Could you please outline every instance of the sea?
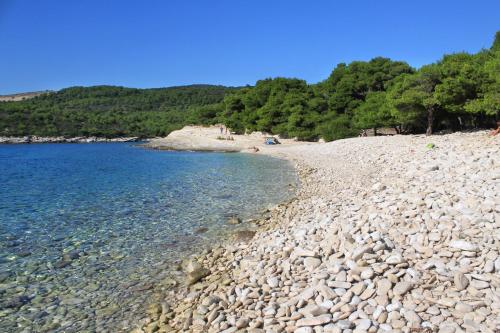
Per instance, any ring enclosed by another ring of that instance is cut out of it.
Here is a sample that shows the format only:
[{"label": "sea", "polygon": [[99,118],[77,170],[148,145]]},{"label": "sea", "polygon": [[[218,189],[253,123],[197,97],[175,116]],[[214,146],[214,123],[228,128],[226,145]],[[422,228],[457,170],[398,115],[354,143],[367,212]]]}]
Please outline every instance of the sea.
[{"label": "sea", "polygon": [[[0,332],[112,332],[127,331],[143,316],[149,301],[172,285],[171,272],[176,271],[182,259],[218,244],[229,241],[234,231],[252,227],[251,220],[258,217],[268,208],[290,199],[294,195],[298,181],[292,165],[283,160],[257,154],[180,152],[148,150],[132,143],[91,143],[87,144],[36,144],[0,145]],[[236,216],[243,222],[238,225],[228,224],[228,219]]]}]

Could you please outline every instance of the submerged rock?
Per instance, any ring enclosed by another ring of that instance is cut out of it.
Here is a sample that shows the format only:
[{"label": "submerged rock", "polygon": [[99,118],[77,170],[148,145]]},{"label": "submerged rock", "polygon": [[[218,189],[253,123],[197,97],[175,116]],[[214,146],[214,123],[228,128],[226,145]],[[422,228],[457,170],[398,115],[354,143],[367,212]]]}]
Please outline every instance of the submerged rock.
[{"label": "submerged rock", "polygon": [[208,275],[211,271],[205,268],[198,262],[193,259],[190,259],[186,264],[184,269],[186,274],[186,279],[185,281],[187,285],[191,285],[197,282]]},{"label": "submerged rock", "polygon": [[197,234],[201,234],[206,233],[209,229],[206,227],[200,227],[196,229],[195,232]]},{"label": "submerged rock", "polygon": [[234,234],[235,239],[239,242],[246,242],[250,240],[255,236],[256,232],[257,231],[251,230],[237,230]]},{"label": "submerged rock", "polygon": [[30,298],[26,295],[22,295],[18,296],[15,296],[5,300],[0,303],[0,308],[12,308],[17,309],[30,302]]},{"label": "submerged rock", "polygon": [[242,223],[242,221],[239,217],[235,216],[230,216],[232,217],[228,218],[227,223],[229,224],[236,225]]},{"label": "submerged rock", "polygon": [[59,269],[71,265],[71,260],[64,260],[64,259],[59,261],[54,264],[54,267]]}]

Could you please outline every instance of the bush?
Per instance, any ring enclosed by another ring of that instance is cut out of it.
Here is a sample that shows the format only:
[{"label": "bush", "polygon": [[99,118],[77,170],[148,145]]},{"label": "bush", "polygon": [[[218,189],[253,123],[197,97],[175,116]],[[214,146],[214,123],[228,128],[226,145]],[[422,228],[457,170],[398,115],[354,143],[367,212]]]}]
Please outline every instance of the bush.
[{"label": "bush", "polygon": [[340,115],[324,122],[323,124],[319,126],[319,133],[322,138],[326,141],[330,141],[352,137],[359,135],[357,131],[351,127],[351,123],[347,115]]}]

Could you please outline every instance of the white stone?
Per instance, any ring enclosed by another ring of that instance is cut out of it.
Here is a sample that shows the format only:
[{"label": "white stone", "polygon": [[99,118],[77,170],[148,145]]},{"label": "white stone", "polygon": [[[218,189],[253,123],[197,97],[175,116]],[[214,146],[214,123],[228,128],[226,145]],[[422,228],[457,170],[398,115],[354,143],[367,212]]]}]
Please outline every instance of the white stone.
[{"label": "white stone", "polygon": [[396,283],[393,289],[394,294],[397,295],[403,295],[407,293],[412,287],[412,283],[405,281],[404,281]]},{"label": "white stone", "polygon": [[488,282],[479,280],[473,279],[470,283],[471,286],[475,288],[480,290],[481,289],[489,288],[489,284]]},{"label": "white stone", "polygon": [[336,324],[338,327],[344,330],[353,327],[353,323],[349,321],[345,320],[339,320]]},{"label": "white stone", "polygon": [[304,260],[304,266],[309,270],[313,270],[320,266],[321,264],[321,260],[317,258],[311,257],[306,257]]},{"label": "white stone", "polygon": [[370,319],[359,319],[354,321],[355,327],[356,329],[363,330],[368,330],[370,327],[372,323]]},{"label": "white stone", "polygon": [[389,264],[395,265],[399,264],[403,262],[403,259],[401,255],[402,254],[396,253],[392,254],[384,261]]},{"label": "white stone", "polygon": [[476,245],[466,241],[462,240],[453,240],[455,241],[450,241],[449,246],[453,248],[459,249],[465,251],[478,251],[479,249],[480,248]]},{"label": "white stone", "polygon": [[332,316],[331,314],[324,314],[319,316],[313,317],[309,317],[303,318],[299,320],[296,322],[296,326],[300,327],[303,326],[313,326],[326,324],[330,322],[331,322]]},{"label": "white stone", "polygon": [[278,277],[270,277],[272,278],[268,278],[267,281],[268,285],[272,288],[274,288],[278,287],[279,283],[279,281]]},{"label": "white stone", "polygon": [[454,275],[454,280],[455,288],[459,291],[463,290],[467,288],[469,284],[469,281],[465,275],[461,272],[456,272]]},{"label": "white stone", "polygon": [[360,276],[363,280],[370,279],[374,276],[374,272],[373,269],[369,268],[367,268],[361,272]]},{"label": "white stone", "polygon": [[299,247],[297,247],[293,252],[294,255],[298,257],[315,257],[317,256],[316,252],[309,250],[304,249]]}]

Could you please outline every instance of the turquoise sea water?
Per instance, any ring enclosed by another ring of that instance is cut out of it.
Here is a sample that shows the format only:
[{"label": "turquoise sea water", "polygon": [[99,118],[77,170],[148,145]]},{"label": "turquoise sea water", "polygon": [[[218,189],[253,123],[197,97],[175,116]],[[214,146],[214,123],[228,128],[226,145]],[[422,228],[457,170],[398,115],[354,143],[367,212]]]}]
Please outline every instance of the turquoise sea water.
[{"label": "turquoise sea water", "polygon": [[227,225],[227,218],[233,214],[245,219],[253,217],[269,205],[281,202],[291,197],[296,176],[291,166],[284,161],[263,156],[243,154],[202,153],[153,151],[122,143],[102,144],[0,145],[0,328],[1,332],[62,331],[67,332],[118,331],[140,316],[150,297],[167,277],[167,272],[184,256],[224,240],[235,227]]}]

